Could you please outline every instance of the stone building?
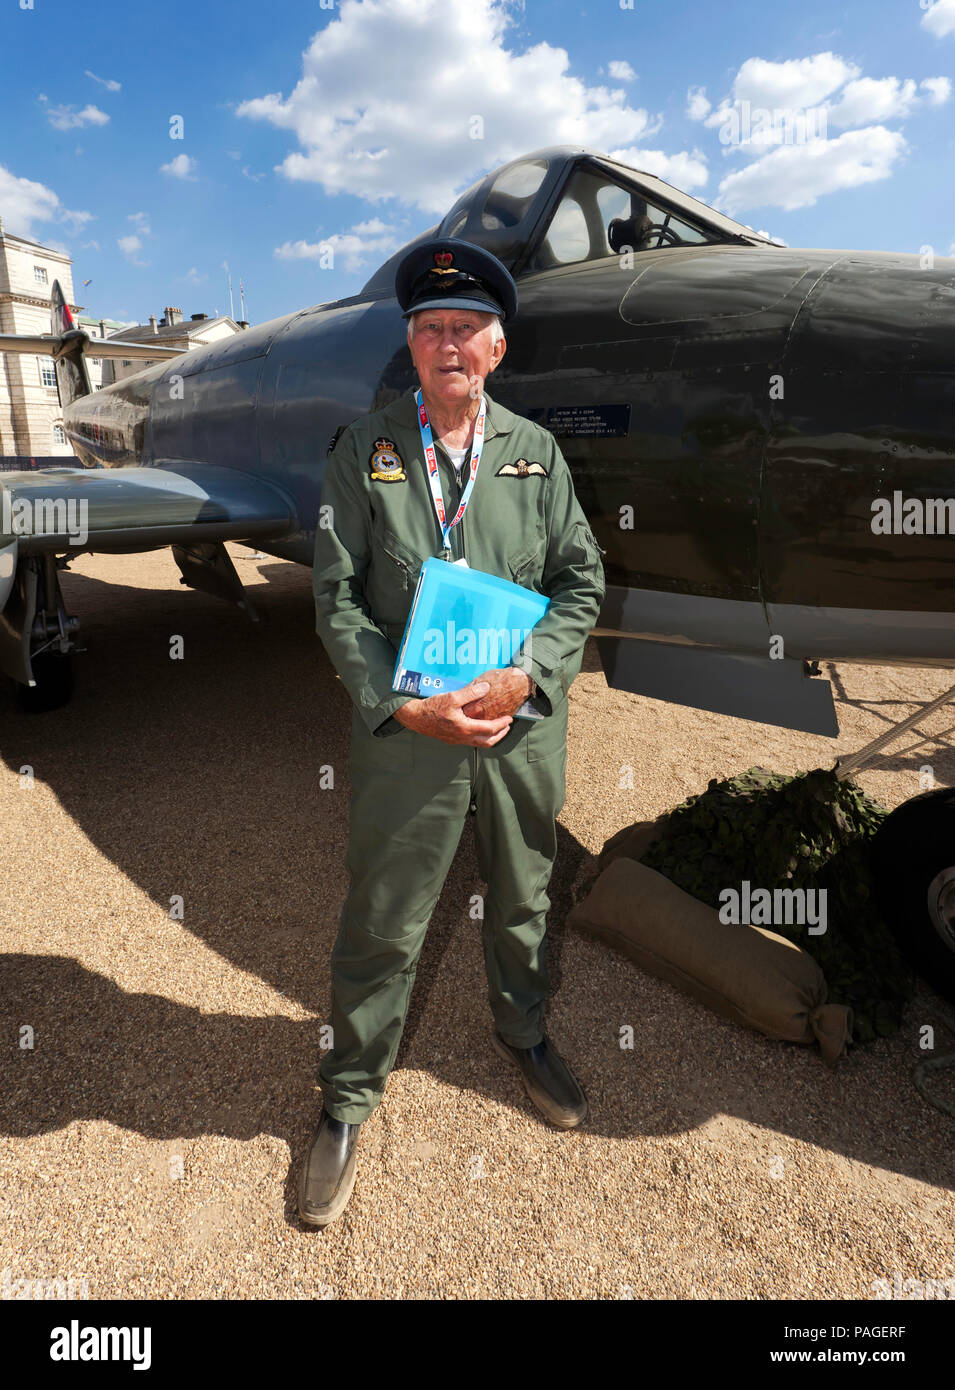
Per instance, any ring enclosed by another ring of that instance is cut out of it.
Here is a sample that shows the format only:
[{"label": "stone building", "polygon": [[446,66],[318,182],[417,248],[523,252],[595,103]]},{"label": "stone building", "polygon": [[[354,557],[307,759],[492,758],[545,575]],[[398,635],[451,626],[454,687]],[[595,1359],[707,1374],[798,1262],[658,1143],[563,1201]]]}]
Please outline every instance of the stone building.
[{"label": "stone building", "polygon": [[[184,320],[180,308],[167,307],[161,320],[151,316],[147,324],[131,325],[79,313],[73,298],[72,262],[70,256],[5,231],[0,217],[0,334],[49,334],[51,287],[57,279],[79,327],[93,338],[112,338],[147,343],[153,336],[159,344],[188,350],[227,338],[249,326],[246,322],[199,312]],[[52,357],[0,352],[0,469],[68,462],[75,457],[65,435]],[[150,360],[96,358],[90,348],[85,356],[92,389],[97,390],[151,366]]]},{"label": "stone building", "polygon": [[[16,353],[4,353],[0,355],[0,456],[72,458],[74,454],[64,434],[52,358]],[[65,254],[5,231],[0,217],[0,332],[18,334],[49,334],[51,284],[57,278],[67,300],[73,308],[72,260]]]}]

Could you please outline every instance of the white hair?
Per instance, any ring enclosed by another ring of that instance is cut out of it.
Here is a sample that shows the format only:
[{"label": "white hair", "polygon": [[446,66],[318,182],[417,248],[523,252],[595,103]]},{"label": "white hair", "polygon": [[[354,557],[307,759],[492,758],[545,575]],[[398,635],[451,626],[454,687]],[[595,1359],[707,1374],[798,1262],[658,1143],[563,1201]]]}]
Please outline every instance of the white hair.
[{"label": "white hair", "polygon": [[[492,348],[504,335],[503,325],[500,315],[487,312],[481,312],[480,317],[491,320],[492,334]],[[415,321],[418,313],[426,313],[428,310],[421,310],[411,314],[408,320],[408,326],[407,335],[409,339],[413,338]],[[480,313],[476,310],[471,312]]]}]

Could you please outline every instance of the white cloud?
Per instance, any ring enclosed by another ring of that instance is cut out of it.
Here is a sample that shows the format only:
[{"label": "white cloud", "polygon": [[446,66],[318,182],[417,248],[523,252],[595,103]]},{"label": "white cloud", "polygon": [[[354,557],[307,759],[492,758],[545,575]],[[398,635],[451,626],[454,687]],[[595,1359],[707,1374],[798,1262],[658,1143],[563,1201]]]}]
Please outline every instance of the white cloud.
[{"label": "white cloud", "polygon": [[734,217],[742,208],[776,206],[788,211],[812,205],[824,194],[887,178],[906,149],[905,137],[880,125],[847,132],[834,139],[814,141],[800,145],[784,145],[765,155],[746,168],[728,175],[719,185],[717,206]]},{"label": "white cloud", "polygon": [[41,183],[14,175],[9,169],[0,164],[0,211],[5,229],[11,233],[29,239],[36,239],[33,223],[63,221],[74,231],[93,218],[93,213],[65,210],[54,191]]},{"label": "white cloud", "polygon": [[705,87],[688,88],[687,95],[687,101],[686,114],[689,119],[696,121],[703,120],[710,110],[711,104],[705,95]]},{"label": "white cloud", "polygon": [[931,105],[942,105],[950,98],[952,87],[949,77],[943,76],[923,79],[918,85],[929,93],[928,99]]},{"label": "white cloud", "polygon": [[100,248],[98,241],[92,240],[82,244],[81,249],[92,249],[99,252]]},{"label": "white cloud", "polygon": [[[777,63],[758,58],[746,59],[736,74],[729,93],[702,119],[705,127],[718,130],[724,155],[751,161],[748,166],[725,177],[719,187],[720,206],[735,216],[745,207],[779,206],[788,209],[812,205],[822,195],[888,177],[908,145],[899,132],[888,129],[889,123],[903,121],[915,111],[943,105],[952,96],[949,78],[865,78],[857,67],[831,51]],[[694,98],[703,89],[691,89],[687,97]]]},{"label": "white cloud", "polygon": [[902,81],[894,76],[882,79],[860,78],[849,82],[841,92],[839,102],[828,107],[828,120],[839,128],[856,127],[871,122],[879,122],[895,118],[905,118],[917,103],[916,84],[911,78]]},{"label": "white cloud", "polygon": [[293,242],[287,241],[275,249],[273,254],[277,258],[285,260],[319,260],[331,241],[331,237],[321,243],[309,243],[303,239]]},{"label": "white cloud", "polygon": [[943,38],[955,32],[955,0],[940,0],[923,14],[921,25],[937,38]]},{"label": "white cloud", "polygon": [[143,244],[140,238],[135,235],[128,235],[118,239],[117,244],[125,256],[132,256],[141,249]]},{"label": "white cloud", "polygon": [[184,180],[194,180],[198,166],[197,160],[182,152],[167,163],[160,166],[160,172],[166,173],[174,177]]},{"label": "white cloud", "polygon": [[284,243],[273,252],[276,257],[285,260],[321,260],[331,246],[333,264],[341,263],[346,272],[354,272],[371,262],[379,264],[401,246],[407,238],[394,227],[388,225],[377,217],[355,224],[347,233],[335,233],[316,243],[310,243],[304,240]]},{"label": "white cloud", "polygon": [[144,235],[151,235],[151,228],[148,222],[148,215],[143,212],[138,212],[133,214],[128,215],[128,220],[134,223],[138,232]]},{"label": "white cloud", "polygon": [[[336,16],[314,35],[304,56],[302,76],[288,98],[274,92],[239,104],[237,115],[267,121],[294,134],[302,149],[288,154],[278,168],[287,178],[320,184],[328,194],[351,193],[372,201],[396,196],[431,213],[445,212],[460,191],[483,172],[533,149],[558,144],[583,144],[599,150],[643,140],[660,128],[645,109],[628,106],[624,89],[589,85],[571,75],[568,52],[542,41],[520,53],[504,46],[511,19],[504,7],[487,0],[342,0]],[[483,138],[470,138],[474,117],[483,120]],[[382,55],[387,55],[388,80],[382,81]]]},{"label": "white cloud", "polygon": [[[79,111],[72,106],[48,106],[47,115],[52,127],[63,130],[91,125],[104,125],[110,121],[110,116],[93,105],[89,104]],[[40,95],[40,101],[46,103],[46,96]]]},{"label": "white cloud", "polygon": [[199,273],[196,267],[191,267],[182,278],[191,284],[197,286],[201,284],[208,279],[207,275]]},{"label": "white cloud", "polygon": [[659,150],[649,150],[629,147],[607,152],[611,157],[635,169],[648,172],[685,191],[705,185],[708,175],[708,167],[704,155],[696,148],[690,153],[683,151],[671,156]]},{"label": "white cloud", "polygon": [[251,170],[250,166],[246,165],[241,168],[242,175],[253,181],[257,182],[266,177],[266,173],[257,173]]},{"label": "white cloud", "polygon": [[637,74],[628,62],[624,60],[614,60],[609,62],[608,67],[608,71],[611,78],[618,81],[631,81],[635,79]]},{"label": "white cloud", "polygon": [[738,101],[748,100],[753,106],[770,107],[800,107],[815,106],[849,80],[859,76],[860,70],[830,51],[808,57],[776,63],[758,58],[750,58],[742,64],[735,77],[732,90],[733,99]]},{"label": "white cloud", "polygon": [[109,91],[114,92],[121,90],[121,83],[113,79],[104,79],[98,76],[90,70],[86,69],[84,74],[103,86]]},{"label": "white cloud", "polygon": [[62,221],[66,223],[70,231],[75,233],[81,230],[88,221],[92,220],[96,216],[90,212],[82,211],[74,211],[63,209],[60,215]]}]

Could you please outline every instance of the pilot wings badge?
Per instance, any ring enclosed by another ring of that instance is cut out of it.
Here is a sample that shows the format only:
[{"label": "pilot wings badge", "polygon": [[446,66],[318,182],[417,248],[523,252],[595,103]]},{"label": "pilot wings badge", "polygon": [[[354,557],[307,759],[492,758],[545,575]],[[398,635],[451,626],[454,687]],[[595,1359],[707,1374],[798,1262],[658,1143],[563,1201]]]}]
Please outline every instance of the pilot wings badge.
[{"label": "pilot wings badge", "polygon": [[513,463],[504,464],[497,472],[496,476],[507,476],[524,478],[530,476],[549,476],[541,463],[537,461],[528,462],[525,458],[520,457]]},{"label": "pilot wings badge", "polygon": [[403,462],[394,441],[383,437],[375,440],[375,446],[369,458],[369,462],[372,479],[389,482],[406,480]]}]

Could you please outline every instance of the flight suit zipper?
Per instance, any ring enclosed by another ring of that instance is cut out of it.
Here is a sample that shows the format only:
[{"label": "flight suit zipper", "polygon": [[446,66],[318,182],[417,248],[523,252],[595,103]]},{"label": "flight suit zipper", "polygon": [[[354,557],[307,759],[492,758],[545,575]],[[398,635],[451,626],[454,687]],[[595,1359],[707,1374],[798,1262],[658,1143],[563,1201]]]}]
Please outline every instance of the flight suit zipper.
[{"label": "flight suit zipper", "polygon": [[[469,814],[476,814],[476,784],[478,773],[478,749],[473,746],[469,748],[470,782]],[[455,494],[448,513],[453,515],[457,510],[463,490],[461,479],[453,465],[449,464],[450,470],[453,475],[452,486]],[[460,546],[462,553],[462,557],[467,563],[467,552],[464,527],[466,514],[453,530],[460,531]]]},{"label": "flight suit zipper", "polygon": [[512,577],[512,582],[520,584],[520,577],[532,562],[536,556],[531,555],[522,563],[514,573]]},{"label": "flight suit zipper", "polygon": [[[447,516],[451,517],[455,514],[460,503],[460,499],[463,493],[460,477],[449,459],[446,465],[451,475],[451,502],[447,509]],[[450,546],[453,556],[455,548],[452,538],[455,532],[459,532],[462,555],[453,558],[467,558],[464,536],[464,526],[465,518],[462,518],[452,532],[449,538]]]},{"label": "flight suit zipper", "polygon": [[404,571],[405,577],[405,583],[407,588],[411,588],[412,572],[412,568],[408,563],[385,546],[382,547],[385,554],[397,565]]}]

